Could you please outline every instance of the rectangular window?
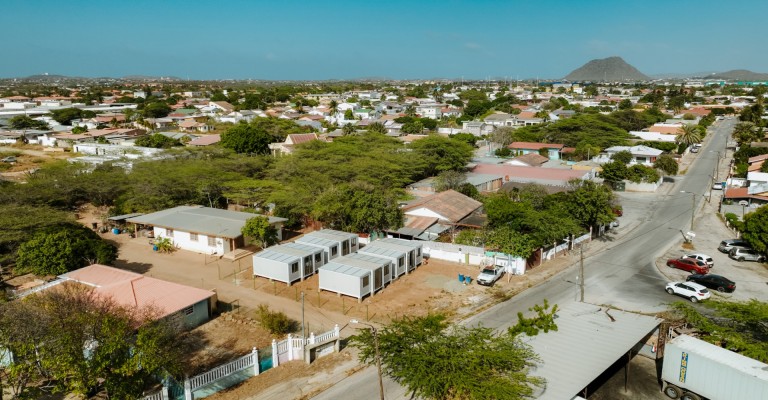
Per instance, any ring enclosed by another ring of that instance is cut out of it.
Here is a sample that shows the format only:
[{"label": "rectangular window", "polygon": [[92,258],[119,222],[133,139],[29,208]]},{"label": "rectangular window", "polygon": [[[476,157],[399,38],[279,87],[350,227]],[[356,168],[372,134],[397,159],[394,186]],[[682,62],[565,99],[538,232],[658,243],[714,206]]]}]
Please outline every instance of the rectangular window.
[{"label": "rectangular window", "polygon": [[198,242],[198,234],[196,233],[190,233],[190,241]]},{"label": "rectangular window", "polygon": [[352,238],[351,240],[351,244],[352,246],[356,246],[357,244],[357,240],[356,238]]},{"label": "rectangular window", "polygon": [[421,248],[417,248],[417,256],[421,256]]},{"label": "rectangular window", "polygon": [[322,253],[316,253],[314,256],[315,263],[320,263],[322,260]]},{"label": "rectangular window", "polygon": [[312,257],[310,256],[308,256],[304,258],[304,265],[306,266],[310,266],[312,262]]},{"label": "rectangular window", "polygon": [[334,247],[331,247],[331,257],[335,257],[338,253],[338,248],[336,246],[332,246]]},{"label": "rectangular window", "polygon": [[170,238],[172,238],[174,237],[174,233],[173,229],[166,229],[166,236]]},{"label": "rectangular window", "polygon": [[183,310],[184,315],[191,315],[194,311],[194,305],[191,305]]},{"label": "rectangular window", "polygon": [[404,266],[405,263],[404,258],[405,257],[400,257],[398,260],[398,266],[400,267]]},{"label": "rectangular window", "polygon": [[213,247],[217,246],[216,245],[216,237],[212,236],[208,236],[208,246]]},{"label": "rectangular window", "polygon": [[362,282],[363,287],[368,287],[370,282],[369,281],[369,276],[364,276]]},{"label": "rectangular window", "polygon": [[291,264],[291,273],[297,273],[299,270],[299,263],[297,262]]},{"label": "rectangular window", "polygon": [[383,269],[383,272],[385,276],[388,276],[390,274],[389,269],[389,265],[385,265]]}]

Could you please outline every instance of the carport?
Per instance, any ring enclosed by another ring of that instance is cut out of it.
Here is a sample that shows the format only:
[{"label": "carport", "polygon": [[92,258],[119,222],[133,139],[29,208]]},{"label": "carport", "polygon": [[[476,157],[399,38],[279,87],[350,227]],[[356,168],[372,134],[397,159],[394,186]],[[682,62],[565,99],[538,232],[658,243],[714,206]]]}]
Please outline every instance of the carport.
[{"label": "carport", "polygon": [[564,306],[556,313],[557,330],[531,337],[522,336],[523,341],[528,343],[541,359],[539,366],[529,371],[531,375],[538,376],[546,379],[546,388],[538,394],[538,400],[555,400],[574,399],[578,394],[586,398],[590,393],[584,393],[585,388],[616,362],[623,358],[627,360],[639,350],[646,341],[657,329],[661,321],[655,317],[625,312],[587,303],[572,303]]}]

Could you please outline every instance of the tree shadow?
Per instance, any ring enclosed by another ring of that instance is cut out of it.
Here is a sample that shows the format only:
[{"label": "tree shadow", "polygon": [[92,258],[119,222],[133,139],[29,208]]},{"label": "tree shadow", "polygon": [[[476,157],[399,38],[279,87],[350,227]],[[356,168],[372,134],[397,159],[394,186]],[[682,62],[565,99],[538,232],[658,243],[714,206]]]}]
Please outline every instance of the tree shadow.
[{"label": "tree shadow", "polygon": [[150,271],[152,267],[152,264],[139,262],[134,262],[122,259],[117,259],[114,263],[114,267],[121,269],[128,270],[135,273],[144,274]]}]

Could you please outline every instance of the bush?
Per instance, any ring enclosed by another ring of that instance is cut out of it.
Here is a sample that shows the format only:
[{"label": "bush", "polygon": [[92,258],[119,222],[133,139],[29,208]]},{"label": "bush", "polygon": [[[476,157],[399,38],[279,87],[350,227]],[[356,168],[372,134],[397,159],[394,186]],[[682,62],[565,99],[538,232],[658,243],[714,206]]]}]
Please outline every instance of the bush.
[{"label": "bush", "polygon": [[653,163],[654,167],[662,171],[668,175],[677,175],[679,167],[679,165],[673,157],[669,155],[663,154],[657,158],[657,160]]},{"label": "bush", "polygon": [[725,218],[729,225],[730,226],[734,227],[736,230],[741,231],[743,227],[743,223],[737,215],[733,213],[725,213]]},{"label": "bush", "polygon": [[511,151],[509,148],[503,147],[505,148],[500,148],[496,150],[495,151],[495,155],[499,157],[508,157],[511,155]]},{"label": "bush", "polygon": [[268,305],[262,304],[258,306],[257,313],[261,326],[268,330],[272,335],[284,335],[296,331],[298,323],[296,321],[292,320],[283,312],[275,312],[270,310]]}]

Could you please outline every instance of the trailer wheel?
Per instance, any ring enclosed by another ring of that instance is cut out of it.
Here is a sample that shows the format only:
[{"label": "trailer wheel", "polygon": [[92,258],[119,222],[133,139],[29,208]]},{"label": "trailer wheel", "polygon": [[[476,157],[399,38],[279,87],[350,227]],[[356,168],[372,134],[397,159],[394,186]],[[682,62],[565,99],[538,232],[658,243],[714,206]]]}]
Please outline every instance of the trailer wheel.
[{"label": "trailer wheel", "polygon": [[682,393],[682,390],[674,385],[669,384],[665,387],[664,391],[665,395],[672,399],[679,399]]},{"label": "trailer wheel", "polygon": [[684,393],[680,399],[681,400],[701,400],[701,398],[697,395],[695,393],[687,392],[685,393]]}]

